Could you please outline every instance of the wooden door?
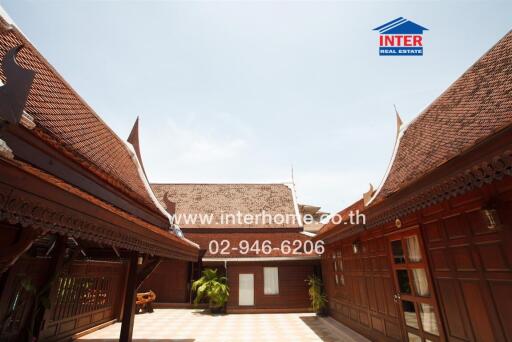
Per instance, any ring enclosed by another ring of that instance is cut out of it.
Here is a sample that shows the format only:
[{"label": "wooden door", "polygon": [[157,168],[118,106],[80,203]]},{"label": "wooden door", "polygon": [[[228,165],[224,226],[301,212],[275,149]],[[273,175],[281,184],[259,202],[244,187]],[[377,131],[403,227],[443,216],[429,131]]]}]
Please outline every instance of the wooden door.
[{"label": "wooden door", "polygon": [[443,340],[443,333],[428,267],[427,259],[425,255],[421,238],[417,229],[412,229],[407,231],[394,234],[389,236],[391,265],[395,286],[395,292],[394,299],[399,305],[405,340],[416,342],[426,341],[426,342]]}]

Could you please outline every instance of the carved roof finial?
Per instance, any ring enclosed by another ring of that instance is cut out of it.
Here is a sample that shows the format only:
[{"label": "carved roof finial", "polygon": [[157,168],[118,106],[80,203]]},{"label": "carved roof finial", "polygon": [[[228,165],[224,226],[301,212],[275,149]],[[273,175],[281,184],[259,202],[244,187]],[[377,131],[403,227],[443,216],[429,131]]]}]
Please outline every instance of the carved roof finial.
[{"label": "carved roof finial", "polygon": [[21,67],[16,61],[16,57],[23,46],[19,46],[15,47],[6,52],[2,60],[2,70],[5,77],[5,84],[0,87],[0,118],[17,125],[20,121],[23,114],[23,110],[27,101],[30,89],[35,76],[35,72]]},{"label": "carved roof finial", "polygon": [[372,184],[370,182],[370,188],[367,192],[363,194],[363,201],[365,208],[368,205],[374,193],[374,188]]},{"label": "carved roof finial", "polygon": [[394,105],[395,112],[396,116],[397,132],[397,137],[403,125],[403,121],[400,116],[397,110],[396,105]]},{"label": "carved roof finial", "polygon": [[137,116],[136,120],[128,137],[127,141],[132,145],[134,149],[140,164],[144,172],[145,175],[146,173],[143,164],[140,150],[139,137],[139,117]]}]

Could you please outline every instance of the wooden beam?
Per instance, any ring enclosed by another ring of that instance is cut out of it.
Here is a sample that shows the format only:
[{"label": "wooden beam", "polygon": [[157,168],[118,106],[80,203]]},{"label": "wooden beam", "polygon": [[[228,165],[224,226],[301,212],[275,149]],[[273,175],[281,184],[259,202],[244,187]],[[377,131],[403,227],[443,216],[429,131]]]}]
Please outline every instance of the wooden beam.
[{"label": "wooden beam", "polygon": [[139,203],[107,182],[92,173],[85,170],[84,166],[71,160],[29,131],[13,125],[8,125],[0,128],[0,132],[2,139],[6,142],[18,159],[26,161],[38,168],[61,179],[70,184],[82,189],[87,189],[87,192],[98,198],[163,229],[167,229],[169,225],[168,219],[155,209]]},{"label": "wooden beam", "polygon": [[127,279],[126,287],[123,310],[122,322],[120,336],[120,342],[131,342],[132,338],[136,303],[137,279],[137,275],[138,261],[139,253],[135,252],[131,252],[129,259],[129,267]]}]

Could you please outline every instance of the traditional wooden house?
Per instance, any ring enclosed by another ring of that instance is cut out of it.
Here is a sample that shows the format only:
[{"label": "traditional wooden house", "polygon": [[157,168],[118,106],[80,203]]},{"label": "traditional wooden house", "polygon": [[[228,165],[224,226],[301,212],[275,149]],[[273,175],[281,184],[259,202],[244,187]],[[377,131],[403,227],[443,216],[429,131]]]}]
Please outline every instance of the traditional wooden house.
[{"label": "traditional wooden house", "polygon": [[365,222],[353,223],[346,220],[337,224],[330,222],[322,228],[317,238],[326,241],[326,252],[321,261],[331,316],[372,339],[382,341],[402,340],[415,341],[512,341],[512,60],[512,32],[508,34],[472,66],[407,127],[400,127],[392,161],[382,183],[376,191],[371,191],[343,213],[358,209],[367,216]]},{"label": "traditional wooden house", "polygon": [[83,332],[122,319],[121,341],[131,341],[135,303],[135,293],[142,282],[162,260],[197,261],[199,249],[171,225],[170,217],[155,198],[147,182],[138,157],[136,139],[132,134],[132,145],[121,140],[72,89],[27,39],[7,16],[2,13],[0,20],[0,257],[0,341],[25,341],[30,336],[49,341],[69,339]]},{"label": "traditional wooden house", "polygon": [[164,300],[189,300],[187,289],[182,289],[178,299],[175,294],[176,282],[182,283],[182,279],[190,279],[200,277],[200,267],[216,268],[227,275],[230,292],[227,312],[276,312],[309,310],[309,300],[305,279],[318,270],[320,258],[316,253],[311,238],[312,234],[305,232],[302,225],[292,186],[285,184],[152,184],[152,188],[157,197],[170,211],[175,213],[175,220],[188,238],[199,244],[203,253],[202,265],[181,263],[181,272],[175,263],[161,264],[144,284],[144,288],[156,290]]}]

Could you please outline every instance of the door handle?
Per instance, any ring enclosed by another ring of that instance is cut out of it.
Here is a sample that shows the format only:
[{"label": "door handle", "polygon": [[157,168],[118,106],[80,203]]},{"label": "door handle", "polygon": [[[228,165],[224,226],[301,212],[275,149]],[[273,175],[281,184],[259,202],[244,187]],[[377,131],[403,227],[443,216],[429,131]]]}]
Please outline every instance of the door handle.
[{"label": "door handle", "polygon": [[400,295],[400,293],[397,293],[393,295],[394,302],[397,303],[398,303],[401,298]]}]

